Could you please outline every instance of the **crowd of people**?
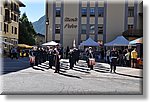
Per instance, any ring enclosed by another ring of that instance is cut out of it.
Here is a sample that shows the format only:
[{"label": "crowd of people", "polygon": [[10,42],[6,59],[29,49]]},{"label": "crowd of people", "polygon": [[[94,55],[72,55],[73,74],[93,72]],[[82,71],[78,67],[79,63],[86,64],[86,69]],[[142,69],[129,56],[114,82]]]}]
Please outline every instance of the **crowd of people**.
[{"label": "crowd of people", "polygon": [[113,50],[108,49],[106,53],[106,55],[107,63],[110,64],[111,71],[112,73],[112,69],[115,73],[116,69],[116,65],[127,67],[134,67],[132,68],[137,67],[137,62],[138,54],[136,50],[136,48],[132,49],[117,50],[115,49],[117,48],[113,48]]},{"label": "crowd of people", "polygon": [[[68,45],[64,52],[64,50],[63,47],[57,46],[38,47],[37,47],[36,46],[31,49],[29,53],[30,61],[31,66],[38,66],[38,65],[43,63],[47,61],[49,61],[49,68],[52,68],[53,65],[55,68],[55,73],[59,73],[60,67],[60,60],[63,58],[69,59],[70,66],[70,69],[74,69],[72,68],[78,63],[80,58],[81,58],[81,51],[77,48],[69,48]],[[105,59],[110,66],[110,72],[116,72],[116,67],[117,65],[127,67],[137,67],[137,62],[138,54],[136,50],[136,48],[132,49],[117,50],[116,48],[111,49],[113,50],[108,49],[106,52],[106,57],[102,56],[101,55],[101,59]],[[91,68],[89,69],[92,70],[95,64],[95,57],[94,52],[92,48],[93,47],[89,47],[84,50],[84,53],[86,53],[86,57],[87,67]],[[12,59],[14,58],[18,59],[20,54],[19,53],[19,52],[23,54],[24,51],[21,52],[16,48],[15,47],[10,50],[10,56]]]},{"label": "crowd of people", "polygon": [[[55,68],[55,73],[59,73],[60,67],[60,61],[63,57],[64,59],[64,55],[63,48],[59,46],[48,46],[44,48],[42,47],[32,47],[34,48],[30,51],[29,55],[30,53],[29,58],[30,56],[30,62],[31,66],[37,66],[42,63],[48,61],[49,61],[49,68],[52,68],[53,65]],[[65,52],[65,58],[69,60],[70,66],[69,65],[70,69],[74,69],[73,68],[79,61],[80,57],[80,53],[81,53],[79,49],[75,48],[71,48],[67,47],[65,51]],[[87,57],[87,61],[86,59],[88,67],[92,70],[93,69],[93,65],[91,64],[90,63],[90,58],[94,58],[93,56],[93,52],[91,47],[89,47],[87,51],[86,49]]]}]

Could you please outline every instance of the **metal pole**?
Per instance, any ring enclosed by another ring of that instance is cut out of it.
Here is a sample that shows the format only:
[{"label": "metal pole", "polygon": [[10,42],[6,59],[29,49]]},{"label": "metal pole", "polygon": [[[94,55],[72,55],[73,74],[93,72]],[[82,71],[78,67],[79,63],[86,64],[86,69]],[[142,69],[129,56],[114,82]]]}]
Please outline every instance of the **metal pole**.
[{"label": "metal pole", "polygon": [[48,17],[48,0],[46,0],[46,33],[45,38],[45,42],[47,42],[48,32],[48,26],[49,22]]}]

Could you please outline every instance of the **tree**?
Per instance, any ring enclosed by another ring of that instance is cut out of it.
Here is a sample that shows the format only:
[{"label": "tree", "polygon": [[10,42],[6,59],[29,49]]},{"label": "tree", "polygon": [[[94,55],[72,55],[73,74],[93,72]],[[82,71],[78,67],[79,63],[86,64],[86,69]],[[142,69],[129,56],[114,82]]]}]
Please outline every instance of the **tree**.
[{"label": "tree", "polygon": [[22,17],[19,19],[19,42],[20,44],[35,45],[35,37],[36,33],[31,22],[30,23],[27,17],[26,13],[23,13]]}]

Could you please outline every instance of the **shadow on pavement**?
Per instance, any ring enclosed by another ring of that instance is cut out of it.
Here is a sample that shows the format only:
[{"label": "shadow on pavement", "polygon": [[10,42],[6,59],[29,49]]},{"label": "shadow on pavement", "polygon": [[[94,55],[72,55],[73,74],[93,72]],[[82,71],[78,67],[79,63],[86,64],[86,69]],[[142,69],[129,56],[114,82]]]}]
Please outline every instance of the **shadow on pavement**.
[{"label": "shadow on pavement", "polygon": [[4,58],[3,60],[3,64],[2,68],[3,66],[2,75],[5,74],[9,74],[10,73],[19,71],[27,68],[30,67],[29,58],[21,58],[17,60],[18,59],[13,59],[13,60],[9,58]]},{"label": "shadow on pavement", "polygon": [[138,76],[137,76],[125,74],[120,73],[116,72],[116,74],[120,75],[125,76],[136,78],[142,78],[144,77]]},{"label": "shadow on pavement", "polygon": [[81,79],[81,77],[68,74],[60,73],[58,74],[69,77]]},{"label": "shadow on pavement", "polygon": [[35,70],[39,70],[44,71],[43,69],[39,68],[31,67]]}]

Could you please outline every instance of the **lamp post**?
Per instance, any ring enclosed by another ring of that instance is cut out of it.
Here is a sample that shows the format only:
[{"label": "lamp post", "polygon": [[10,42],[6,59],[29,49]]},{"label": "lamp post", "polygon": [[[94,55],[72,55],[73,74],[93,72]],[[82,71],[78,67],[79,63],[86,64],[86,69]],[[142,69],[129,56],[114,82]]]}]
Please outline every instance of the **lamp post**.
[{"label": "lamp post", "polygon": [[45,37],[47,43],[48,31],[49,19],[47,17],[46,24],[46,36]]},{"label": "lamp post", "polygon": [[48,36],[48,27],[49,23],[48,12],[48,0],[46,0],[46,12],[45,10],[46,16],[46,29],[45,42],[49,41],[47,40]]}]

